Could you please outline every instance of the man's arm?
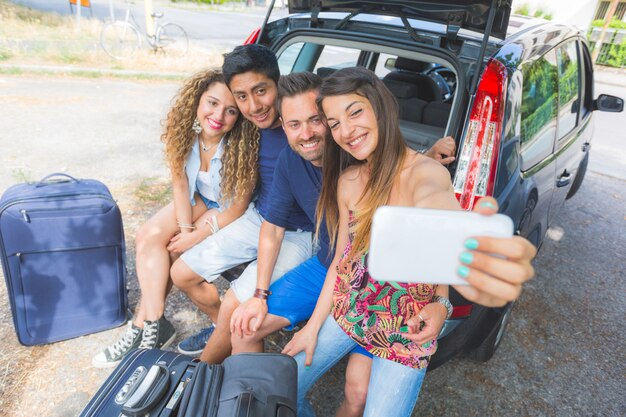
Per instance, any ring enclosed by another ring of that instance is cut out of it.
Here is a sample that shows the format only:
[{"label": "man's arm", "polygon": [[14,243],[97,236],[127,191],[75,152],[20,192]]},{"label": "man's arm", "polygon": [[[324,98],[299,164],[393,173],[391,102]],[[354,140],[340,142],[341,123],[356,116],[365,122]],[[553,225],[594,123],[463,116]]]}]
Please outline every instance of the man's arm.
[{"label": "man's arm", "polygon": [[439,161],[443,165],[447,165],[453,162],[455,159],[456,144],[454,139],[450,135],[440,139],[430,148],[423,154],[433,159]]},{"label": "man's arm", "polygon": [[[282,243],[286,226],[290,215],[297,204],[292,189],[292,183],[289,176],[289,156],[290,148],[286,148],[279,156],[276,164],[270,197],[270,206],[265,220],[262,224],[259,237],[257,273],[257,289],[268,290],[274,268]],[[265,299],[254,297],[242,303],[232,314],[230,324],[231,333],[236,333],[240,336],[244,333],[248,334],[252,331],[256,331],[261,325],[267,313],[267,304]]]},{"label": "man's arm", "polygon": [[[259,240],[257,272],[257,289],[268,290],[270,285],[272,273],[280,250],[284,235],[285,230],[283,227],[277,226],[265,220],[261,226]],[[241,337],[243,333],[248,334],[257,330],[262,323],[267,313],[267,303],[266,299],[254,296],[240,305],[233,313],[231,320],[231,333],[236,333]]]}]

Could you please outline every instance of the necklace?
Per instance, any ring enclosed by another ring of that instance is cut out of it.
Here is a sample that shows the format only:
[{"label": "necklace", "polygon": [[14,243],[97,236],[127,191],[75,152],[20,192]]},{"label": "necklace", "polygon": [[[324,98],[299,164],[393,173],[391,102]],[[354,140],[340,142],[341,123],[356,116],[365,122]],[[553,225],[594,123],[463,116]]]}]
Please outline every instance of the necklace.
[{"label": "necklace", "polygon": [[201,145],[201,147],[203,152],[208,152],[212,150],[213,148],[219,144],[219,141],[213,144],[208,147],[205,144],[203,138],[200,137],[202,147]]}]

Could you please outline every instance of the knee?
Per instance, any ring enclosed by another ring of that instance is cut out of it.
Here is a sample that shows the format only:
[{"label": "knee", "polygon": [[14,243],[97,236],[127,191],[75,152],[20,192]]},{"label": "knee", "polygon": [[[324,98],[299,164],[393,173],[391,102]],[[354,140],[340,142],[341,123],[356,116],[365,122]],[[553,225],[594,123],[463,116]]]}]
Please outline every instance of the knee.
[{"label": "knee", "polygon": [[240,336],[236,333],[231,333],[231,343],[234,348],[240,347],[245,348],[246,346],[255,345],[260,342],[264,340],[257,332],[253,333],[249,335],[242,334],[244,335]]},{"label": "knee", "polygon": [[368,380],[347,380],[345,386],[345,397],[346,403],[353,411],[362,413],[365,408],[368,390]]},{"label": "knee", "polygon": [[184,291],[188,288],[194,283],[195,273],[180,259],[175,261],[170,269],[170,276],[172,281],[175,286]]},{"label": "knee", "polygon": [[221,308],[219,308],[230,316],[234,311],[240,304],[240,303],[232,288],[227,290],[221,303]]},{"label": "knee", "polygon": [[140,251],[149,246],[153,244],[161,243],[164,238],[164,231],[161,227],[149,221],[142,225],[138,231],[135,238],[136,250]]},{"label": "knee", "polygon": [[207,289],[206,293],[206,297],[204,303],[210,308],[214,308],[218,309],[221,305],[221,301],[219,297],[219,291],[214,283],[207,283],[206,288]]}]

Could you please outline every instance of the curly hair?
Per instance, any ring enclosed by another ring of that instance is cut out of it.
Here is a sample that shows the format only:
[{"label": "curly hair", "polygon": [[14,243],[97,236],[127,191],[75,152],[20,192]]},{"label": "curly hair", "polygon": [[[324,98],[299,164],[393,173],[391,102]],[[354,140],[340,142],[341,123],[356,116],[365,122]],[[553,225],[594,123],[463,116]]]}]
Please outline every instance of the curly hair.
[{"label": "curly hair", "polygon": [[224,152],[222,156],[222,166],[220,173],[222,178],[221,185],[221,197],[224,203],[229,203],[253,191],[256,185],[258,173],[258,157],[260,137],[260,133],[257,127],[240,115],[240,119],[235,126],[226,136],[224,140]]},{"label": "curly hair", "polygon": [[[165,144],[165,158],[172,173],[177,174],[183,174],[186,160],[196,141],[196,135],[192,129],[201,97],[215,82],[226,83],[220,70],[209,69],[198,72],[186,80],[174,98],[172,107],[168,113],[165,123],[165,128],[160,140]],[[251,191],[256,186],[258,153],[260,134],[255,126],[240,115],[233,129],[224,136],[224,152],[222,157],[221,182],[222,203],[241,197]]]}]

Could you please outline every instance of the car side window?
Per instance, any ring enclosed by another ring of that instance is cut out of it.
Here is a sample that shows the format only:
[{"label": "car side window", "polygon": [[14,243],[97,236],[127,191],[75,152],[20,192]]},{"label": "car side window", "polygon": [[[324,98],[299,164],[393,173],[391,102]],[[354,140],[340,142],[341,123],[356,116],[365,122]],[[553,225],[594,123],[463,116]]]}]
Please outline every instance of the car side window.
[{"label": "car side window", "polygon": [[559,90],[558,97],[559,106],[558,111],[558,119],[557,138],[562,138],[576,126],[578,117],[578,111],[580,106],[579,81],[579,69],[577,48],[576,41],[570,41],[556,49],[558,65]]},{"label": "car side window", "polygon": [[281,74],[287,74],[291,73],[294,66],[303,48],[304,44],[303,42],[298,42],[288,46],[286,49],[281,52],[278,58],[279,69]]},{"label": "car side window", "polygon": [[523,159],[523,170],[530,168],[544,159],[552,153],[553,149],[556,130],[556,124],[558,100],[557,75],[557,63],[555,51],[551,50],[538,59],[522,64],[523,83],[522,92],[520,139]]},{"label": "car side window", "polygon": [[357,66],[361,51],[357,49],[330,45],[324,45],[313,70],[317,74],[324,78],[336,70],[347,67],[352,67]]},{"label": "car side window", "polygon": [[378,77],[382,79],[382,78],[388,74],[394,69],[394,65],[398,55],[392,55],[384,53],[380,53],[378,57],[376,65],[374,71]]}]

